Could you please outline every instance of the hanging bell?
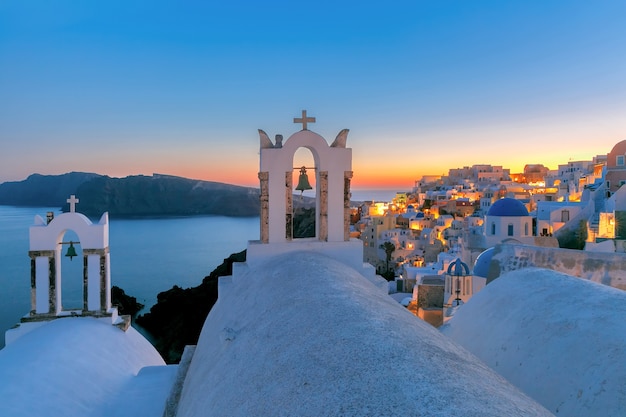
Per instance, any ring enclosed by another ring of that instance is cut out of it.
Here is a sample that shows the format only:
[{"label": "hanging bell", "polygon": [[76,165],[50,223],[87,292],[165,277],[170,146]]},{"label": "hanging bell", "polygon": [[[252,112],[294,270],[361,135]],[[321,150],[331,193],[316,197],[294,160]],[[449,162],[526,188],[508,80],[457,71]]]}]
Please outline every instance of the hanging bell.
[{"label": "hanging bell", "polygon": [[71,261],[74,257],[78,256],[76,251],[73,245],[73,242],[70,241],[70,245],[65,255],[65,256],[70,258]]},{"label": "hanging bell", "polygon": [[301,193],[305,190],[309,190],[313,189],[309,182],[305,167],[301,167],[300,172],[298,184],[295,189],[301,191]]}]

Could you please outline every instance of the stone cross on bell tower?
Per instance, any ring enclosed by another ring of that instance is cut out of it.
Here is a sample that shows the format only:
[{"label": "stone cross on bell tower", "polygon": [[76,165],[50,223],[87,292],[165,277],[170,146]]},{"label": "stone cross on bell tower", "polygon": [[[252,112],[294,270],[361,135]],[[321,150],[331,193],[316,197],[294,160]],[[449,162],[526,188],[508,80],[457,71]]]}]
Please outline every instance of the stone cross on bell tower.
[{"label": "stone cross on bell tower", "polygon": [[316,121],[315,117],[307,117],[307,112],[306,110],[302,110],[302,116],[299,118],[294,118],[294,123],[301,123],[303,128],[302,130],[307,130],[307,124],[310,123],[315,123]]},{"label": "stone cross on bell tower", "polygon": [[69,203],[69,211],[73,213],[74,211],[75,213],[75,207],[78,202],[79,204],[79,199],[76,198],[75,195],[71,195],[69,199],[66,200],[67,203]]}]

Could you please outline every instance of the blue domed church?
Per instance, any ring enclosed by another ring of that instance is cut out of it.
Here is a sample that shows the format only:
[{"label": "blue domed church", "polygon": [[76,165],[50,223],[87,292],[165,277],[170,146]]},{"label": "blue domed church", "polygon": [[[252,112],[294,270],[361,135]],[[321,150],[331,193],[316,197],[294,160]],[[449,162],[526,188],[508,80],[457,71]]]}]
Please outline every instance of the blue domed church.
[{"label": "blue domed church", "polygon": [[518,200],[511,198],[503,198],[493,203],[485,217],[484,224],[485,247],[487,248],[506,241],[512,241],[516,243],[529,244],[534,244],[534,239],[532,229],[532,218],[523,203]]}]

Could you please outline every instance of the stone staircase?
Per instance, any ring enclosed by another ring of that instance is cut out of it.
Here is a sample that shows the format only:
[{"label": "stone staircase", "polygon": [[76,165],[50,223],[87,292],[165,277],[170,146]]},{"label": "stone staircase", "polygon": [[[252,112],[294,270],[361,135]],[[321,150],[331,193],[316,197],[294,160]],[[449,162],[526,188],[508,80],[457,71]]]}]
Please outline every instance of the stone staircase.
[{"label": "stone staircase", "polygon": [[597,236],[599,229],[599,223],[600,213],[605,210],[605,203],[606,201],[605,196],[606,192],[606,188],[604,185],[596,189],[593,195],[594,205],[594,212],[588,221],[590,231],[591,229]]}]

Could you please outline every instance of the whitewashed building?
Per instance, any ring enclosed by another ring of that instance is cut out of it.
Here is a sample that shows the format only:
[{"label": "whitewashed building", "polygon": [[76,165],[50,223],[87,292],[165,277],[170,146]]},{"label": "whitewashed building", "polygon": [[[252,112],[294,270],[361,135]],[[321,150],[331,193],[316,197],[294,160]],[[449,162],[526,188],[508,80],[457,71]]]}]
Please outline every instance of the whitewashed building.
[{"label": "whitewashed building", "polygon": [[569,202],[539,201],[537,203],[536,216],[536,235],[541,236],[550,236],[568,222],[576,217],[582,210],[584,206],[584,203],[576,202]]},{"label": "whitewashed building", "polygon": [[512,239],[521,243],[534,244],[532,224],[532,218],[529,214],[525,206],[518,200],[511,198],[504,198],[494,202],[485,216],[484,225],[484,248],[488,248],[504,241]]}]

